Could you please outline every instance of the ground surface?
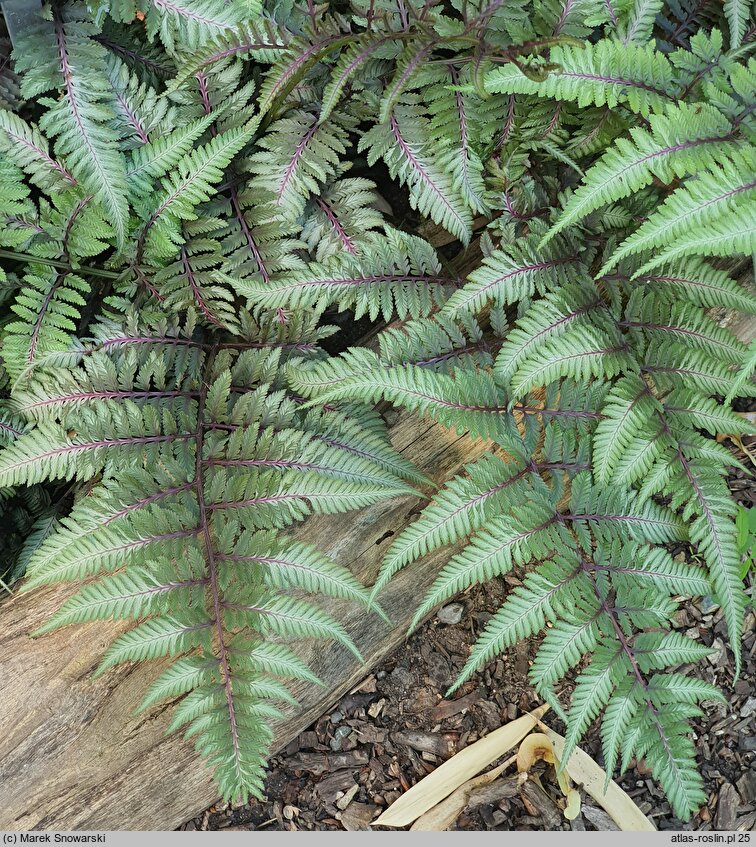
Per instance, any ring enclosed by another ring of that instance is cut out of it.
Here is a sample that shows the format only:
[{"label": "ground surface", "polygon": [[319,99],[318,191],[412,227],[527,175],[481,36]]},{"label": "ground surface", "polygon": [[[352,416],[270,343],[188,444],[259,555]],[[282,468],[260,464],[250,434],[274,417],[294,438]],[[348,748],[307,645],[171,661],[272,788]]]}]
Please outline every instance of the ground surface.
[{"label": "ground surface", "polygon": [[[517,579],[509,576],[498,582],[474,589],[433,617],[361,684],[271,761],[267,785],[268,802],[235,807],[218,804],[181,829],[362,830],[404,791],[460,749],[539,703],[526,677],[536,643],[522,644],[509,651],[447,700],[442,695],[462,667],[476,636]],[[721,612],[708,597],[685,603],[678,617],[678,629],[697,637],[717,651],[698,671],[730,695],[729,704],[709,707],[706,717],[694,725],[698,756],[709,800],[698,816],[686,825],[673,817],[668,804],[642,763],[634,763],[620,783],[659,829],[729,830],[750,831],[756,828],[756,614],[749,608],[743,650],[743,675],[733,683],[732,656],[725,645],[726,634]],[[603,811],[584,801],[581,814],[570,826],[552,801],[558,794],[547,773],[542,774],[545,793],[533,790],[464,811],[455,827],[472,830],[616,829]],[[756,504],[756,491],[747,475],[737,472],[729,479],[734,495],[747,507]],[[599,739],[595,724],[581,746],[601,763]],[[546,721],[559,731],[563,727],[551,715]]]}]

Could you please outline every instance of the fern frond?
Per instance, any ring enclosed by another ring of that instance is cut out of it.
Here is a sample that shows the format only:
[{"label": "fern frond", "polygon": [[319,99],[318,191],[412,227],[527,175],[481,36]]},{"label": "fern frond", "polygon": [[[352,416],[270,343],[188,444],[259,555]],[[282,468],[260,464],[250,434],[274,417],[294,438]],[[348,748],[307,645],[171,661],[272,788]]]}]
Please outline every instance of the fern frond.
[{"label": "fern frond", "polygon": [[281,275],[267,283],[254,278],[238,281],[236,288],[254,304],[269,309],[314,307],[320,310],[335,303],[339,309],[354,308],[356,319],[367,313],[373,320],[380,314],[387,318],[394,314],[402,318],[429,314],[434,305],[443,301],[448,280],[441,272],[441,266],[435,252],[428,243],[416,236],[407,235],[387,226],[384,234],[365,233],[359,254],[343,253],[323,265],[311,263],[306,270]]},{"label": "fern frond", "polygon": [[750,14],[748,3],[743,0],[725,0],[724,7],[725,15],[728,24],[730,37],[730,48],[736,48],[740,47],[746,32]]},{"label": "fern frond", "polygon": [[744,200],[723,213],[718,219],[706,225],[701,224],[690,229],[682,235],[670,246],[645,264],[636,272],[643,275],[663,263],[675,260],[680,256],[729,257],[735,255],[752,256],[756,245],[756,217],[753,203]]},{"label": "fern frond", "polygon": [[25,279],[26,287],[17,297],[11,308],[17,318],[6,325],[2,350],[6,368],[13,377],[18,377],[21,373],[35,365],[41,358],[55,351],[68,349],[81,317],[81,310],[86,304],[86,296],[90,291],[89,283],[77,275],[56,270],[40,265],[31,264]]},{"label": "fern frond", "polygon": [[[74,177],[91,193],[100,199],[114,228],[119,246],[125,243],[128,215],[126,168],[125,159],[117,144],[117,139],[109,123],[113,116],[109,103],[111,89],[106,70],[106,50],[92,38],[97,32],[78,5],[67,5],[60,11],[54,11],[51,21],[41,20],[30,29],[17,49],[17,68],[23,72],[22,90],[26,97],[36,97],[52,89],[62,89],[65,95],[56,101],[45,97],[40,101],[48,108],[40,121],[40,129],[56,139],[55,151],[65,159]],[[79,76],[79,69],[87,71]]]},{"label": "fern frond", "polygon": [[587,327],[573,326],[562,335],[543,344],[537,355],[526,359],[511,378],[511,401],[521,398],[525,393],[539,386],[567,377],[580,381],[587,381],[594,377],[612,378],[624,372],[635,370],[635,363],[628,354],[626,345],[592,326]]},{"label": "fern frond", "polygon": [[147,196],[152,189],[154,181],[170,172],[192,148],[194,144],[212,122],[212,116],[206,115],[174,129],[168,134],[162,135],[132,150],[127,165],[127,177],[132,198],[136,201]]},{"label": "fern frond", "polygon": [[289,58],[286,46],[293,39],[288,28],[261,14],[254,17],[244,16],[234,24],[233,28],[225,28],[212,33],[202,46],[192,50],[182,63],[175,76],[168,86],[169,92],[177,89],[198,73],[208,71],[217,63],[222,66],[223,61],[235,57],[243,58],[252,57],[264,62],[273,62],[278,54],[284,50]]},{"label": "fern frond", "polygon": [[452,178],[429,151],[428,138],[428,121],[416,107],[398,104],[391,113],[386,123],[378,124],[361,137],[358,147],[359,152],[367,151],[368,164],[374,165],[380,157],[384,160],[392,177],[408,187],[411,206],[443,227],[465,244],[469,243],[472,230],[472,214],[459,192],[455,189]]},{"label": "fern frond", "polygon": [[582,259],[573,252],[572,245],[566,241],[558,241],[547,251],[537,249],[536,238],[528,238],[491,253],[469,277],[465,285],[450,297],[444,308],[444,314],[454,315],[464,311],[478,311],[490,300],[506,303],[512,303],[530,296],[537,290],[542,293],[568,283],[575,273],[580,274],[584,267]]},{"label": "fern frond", "polygon": [[211,625],[195,616],[194,620],[179,621],[169,617],[148,619],[118,638],[107,651],[97,669],[96,674],[100,674],[110,667],[128,661],[142,661],[187,651],[194,648],[210,649]]},{"label": "fern frond", "polygon": [[285,220],[295,220],[300,217],[310,196],[320,194],[322,186],[337,177],[340,158],[346,153],[350,123],[348,114],[319,122],[316,115],[300,110],[293,110],[284,117],[273,123],[259,142],[260,149],[248,158],[248,166],[255,175],[252,186],[270,194],[277,213]]},{"label": "fern frond", "polygon": [[168,100],[159,96],[159,92],[154,88],[141,81],[137,75],[131,72],[124,62],[111,55],[106,61],[106,70],[112,91],[111,97],[114,114],[113,126],[124,147],[132,147],[147,143],[165,127],[173,124],[174,117]]},{"label": "fern frond", "polygon": [[672,193],[658,211],[615,251],[599,272],[601,276],[625,257],[645,251],[655,251],[675,245],[679,238],[687,238],[690,228],[708,228],[740,206],[752,202],[756,192],[756,150],[747,149],[738,152],[730,159],[689,181],[680,189]]},{"label": "fern frond", "polygon": [[586,174],[583,183],[567,202],[558,220],[544,240],[548,240],[567,226],[573,225],[601,206],[628,196],[651,183],[654,177],[666,183],[707,168],[733,154],[737,148],[737,142],[733,141],[731,125],[718,110],[705,104],[693,106],[681,103],[667,109],[665,113],[653,115],[649,118],[651,130],[635,128],[629,130],[629,138],[621,137]]},{"label": "fern frond", "polygon": [[356,39],[342,51],[331,72],[329,80],[323,91],[319,121],[323,122],[331,115],[336,108],[345,88],[350,81],[367,62],[394,52],[395,48],[383,38],[376,38],[369,33]]},{"label": "fern frond", "polygon": [[232,290],[222,275],[218,266],[221,255],[221,245],[219,240],[225,229],[223,221],[204,215],[201,220],[185,223],[181,231],[185,241],[180,248],[177,260],[157,269],[142,269],[150,278],[157,294],[163,298],[163,309],[181,311],[192,305],[196,306],[205,323],[234,332],[238,326],[237,310]]},{"label": "fern frond", "polygon": [[256,120],[252,125],[231,130],[218,135],[205,145],[189,153],[178,162],[174,174],[163,179],[163,192],[149,210],[144,213],[145,222],[142,227],[137,243],[138,254],[145,253],[159,260],[174,256],[183,241],[180,232],[180,222],[197,219],[194,210],[199,203],[209,200],[212,193],[212,186],[222,179],[223,169],[254,135]]},{"label": "fern frond", "polygon": [[646,348],[641,371],[652,375],[657,386],[668,389],[692,387],[708,395],[719,394],[726,395],[732,390],[736,390],[738,395],[755,396],[756,386],[746,385],[736,386],[736,376],[729,362],[714,358],[700,350],[688,350],[683,361],[677,360],[679,351],[674,342],[661,342],[651,339]]},{"label": "fern frond", "polygon": [[51,156],[47,141],[38,129],[10,111],[3,109],[0,112],[0,139],[3,151],[13,163],[27,172],[32,182],[46,192],[51,193],[76,184],[76,180],[66,167]]},{"label": "fern frond", "polygon": [[[724,269],[733,256],[754,254],[756,60],[750,57],[744,5],[652,0],[454,0],[443,7],[418,0],[354,0],[353,5],[216,0],[55,0],[19,35],[12,63],[8,39],[0,39],[0,486],[0,587],[28,571],[25,587],[79,583],[44,629],[102,619],[129,620],[98,669],[160,657],[165,668],[142,704],[175,699],[170,730],[181,729],[213,767],[224,799],[259,797],[274,729],[298,691],[320,681],[289,642],[326,640],[349,661],[361,659],[339,616],[349,603],[386,618],[374,599],[392,577],[424,556],[440,565],[412,623],[465,589],[517,568],[520,579],[482,632],[452,690],[520,638],[540,639],[528,679],[566,725],[566,756],[598,720],[608,775],[642,757],[663,785],[674,814],[687,819],[704,798],[688,725],[719,692],[679,668],[703,660],[708,649],[675,631],[678,601],[687,596],[715,595],[739,666],[745,603],[728,473],[741,464],[724,438],[754,430],[728,405],[731,397],[756,395],[750,351],[727,329],[722,310],[756,314],[754,291]],[[434,493],[416,521],[391,541],[372,593],[333,558],[287,534],[296,521],[417,498],[416,485]],[[489,441],[453,480],[430,480],[393,446],[412,414],[426,416],[441,428]],[[373,324],[372,341],[347,349],[335,336],[349,319]],[[378,402],[405,410],[391,439]],[[682,542],[692,561],[670,555],[670,542]]]},{"label": "fern frond", "polygon": [[661,485],[673,491],[672,506],[684,506],[684,514],[690,521],[690,537],[701,553],[708,567],[712,584],[722,606],[735,659],[736,673],[741,669],[740,644],[746,600],[743,583],[739,574],[739,558],[735,540],[734,507],[719,470],[697,459],[688,458],[679,446],[674,454],[659,461],[655,470],[645,481],[642,491],[644,497],[654,493]]},{"label": "fern frond", "polygon": [[353,255],[360,253],[364,235],[383,226],[383,217],[376,207],[378,196],[373,182],[360,178],[341,178],[330,184],[317,197],[311,198],[311,206],[302,227],[301,236],[314,256],[316,262],[321,263],[343,251]]},{"label": "fern frond", "polygon": [[430,116],[430,128],[434,136],[445,140],[447,149],[439,151],[439,164],[452,174],[454,187],[459,191],[473,212],[484,214],[489,211],[485,196],[484,167],[481,152],[484,147],[487,128],[480,109],[476,109],[477,100],[459,90],[449,90],[460,85],[464,77],[452,63],[427,78],[427,70],[423,77]]},{"label": "fern frond", "polygon": [[487,456],[476,464],[467,466],[465,470],[469,478],[455,477],[431,502],[423,511],[421,516],[394,540],[382,562],[381,569],[373,589],[374,597],[401,568],[433,549],[443,545],[452,543],[480,528],[488,518],[497,514],[502,503],[508,503],[510,498],[503,493],[507,488],[522,479],[525,471],[519,464],[507,463],[493,456]]},{"label": "fern frond", "polygon": [[200,47],[212,38],[234,29],[242,19],[242,15],[254,16],[262,10],[257,1],[241,3],[236,0],[231,3],[224,3],[219,0],[149,0],[145,18],[148,36],[151,40],[158,35],[168,51],[173,54],[179,46],[191,51]]},{"label": "fern frond", "polygon": [[543,558],[550,550],[571,545],[570,537],[557,522],[553,505],[533,498],[519,515],[495,518],[487,522],[486,529],[474,535],[466,548],[451,558],[425,596],[412,621],[411,628],[415,628],[428,612],[470,586],[506,573],[516,564],[520,564],[536,557]]},{"label": "fern frond", "polygon": [[589,320],[591,311],[603,305],[594,286],[568,283],[548,293],[541,299],[537,300],[529,310],[518,320],[516,327],[509,332],[495,361],[495,371],[498,378],[505,383],[509,382],[521,363],[528,358],[538,356],[543,344],[553,337],[563,334],[576,324],[586,324]]},{"label": "fern frond", "polygon": [[[284,647],[260,638],[321,638],[337,641],[360,657],[340,622],[308,600],[290,595],[291,591],[315,593],[368,604],[368,593],[348,571],[311,547],[277,538],[272,531],[312,512],[339,513],[398,494],[414,493],[396,474],[384,432],[381,451],[354,425],[345,428],[344,444],[333,438],[339,415],[301,411],[285,391],[263,380],[276,378],[284,350],[248,344],[205,346],[189,338],[136,336],[146,349],[123,342],[87,358],[58,398],[47,398],[43,386],[32,388],[23,402],[35,404],[42,421],[30,433],[22,433],[0,456],[0,480],[103,477],[29,557],[30,585],[94,577],[45,624],[45,629],[102,618],[135,618],[141,623],[118,640],[104,658],[100,671],[122,661],[194,653],[191,658],[179,658],[147,694],[145,706],[163,697],[192,692],[174,717],[175,726],[188,723],[188,733],[218,771],[217,777],[230,797],[261,791],[261,773],[271,733],[268,722],[280,713],[267,699],[291,701],[291,696],[269,676],[316,680],[304,663]],[[379,429],[373,420],[371,433],[378,439]]]},{"label": "fern frond", "polygon": [[736,396],[751,378],[753,373],[756,368],[756,341],[754,341],[749,349],[749,353],[742,368],[739,372],[729,390],[725,399],[726,404],[731,402],[734,396]]},{"label": "fern frond", "polygon": [[[713,308],[717,307],[750,313],[756,312],[756,297],[736,281],[725,271],[713,267],[701,259],[680,257],[673,262],[665,264],[656,274],[636,274],[633,278],[633,285],[642,285],[652,288],[656,296],[664,297],[672,301],[684,299],[704,308]],[[618,275],[605,278],[610,281],[615,280],[629,280],[629,276]]]},{"label": "fern frond", "polygon": [[593,721],[607,706],[618,683],[625,677],[629,668],[621,647],[612,640],[599,644],[592,656],[590,666],[577,677],[575,688],[572,695],[568,714],[567,731],[562,756],[567,762],[587,728]]},{"label": "fern frond", "polygon": [[634,0],[629,9],[629,13],[626,20],[621,20],[618,29],[618,34],[621,38],[623,47],[628,48],[632,43],[646,44],[652,36],[652,31],[657,17],[665,6],[663,0]]},{"label": "fern frond", "polygon": [[356,40],[356,34],[345,34],[340,21],[331,19],[326,26],[322,27],[314,37],[287,38],[283,50],[275,50],[275,56],[269,56],[266,60],[272,64],[260,87],[258,102],[262,114],[272,111],[277,117],[289,96],[311,67],[337,49],[348,46]]},{"label": "fern frond", "polygon": [[639,749],[664,789],[676,813],[683,817],[687,817],[700,807],[707,799],[700,774],[691,763],[694,759],[694,747],[688,736],[689,728],[688,723],[663,715],[655,717],[647,707],[640,716],[646,720],[638,725],[641,732],[649,737],[649,742]]},{"label": "fern frond", "polygon": [[580,609],[578,622],[559,620],[548,630],[531,668],[531,677],[538,680],[539,688],[544,691],[549,690],[568,670],[577,666],[585,655],[589,654],[596,648],[599,632],[595,621],[596,611],[595,604]]},{"label": "fern frond", "polygon": [[240,188],[230,185],[228,202],[218,199],[218,213],[226,222],[227,230],[222,240],[223,260],[222,272],[234,278],[233,286],[237,289],[242,281],[252,277],[269,284],[273,275],[282,272],[300,270],[306,265],[299,253],[306,246],[297,237],[298,227],[296,222],[289,224],[281,220],[272,202],[266,196],[262,203],[260,194],[249,181]]},{"label": "fern frond", "polygon": [[458,370],[454,377],[429,371],[417,366],[377,368],[372,372],[367,371],[362,358],[346,358],[340,362],[327,363],[335,367],[321,366],[291,377],[296,387],[306,393],[318,392],[318,402],[328,402],[348,398],[371,403],[384,398],[413,411],[430,415],[445,426],[452,427],[461,432],[467,431],[485,438],[493,438],[501,443],[511,443],[516,431],[513,419],[507,411],[507,400],[500,388],[486,374],[477,378]]},{"label": "fern frond", "polygon": [[594,44],[586,43],[581,47],[560,44],[551,49],[549,63],[558,66],[544,81],[536,81],[523,74],[516,64],[505,64],[486,74],[485,85],[487,91],[511,94],[529,94],[576,102],[580,107],[593,106],[614,108],[621,104],[646,117],[653,113],[659,113],[674,100],[674,69],[666,56],[649,45],[624,44],[610,39],[603,39]]},{"label": "fern frond", "polygon": [[381,362],[389,366],[412,364],[452,373],[455,368],[476,365],[486,366],[491,363],[489,347],[481,328],[475,319],[467,316],[459,324],[452,319],[438,313],[430,317],[408,321],[400,327],[388,327],[378,335]]},{"label": "fern frond", "polygon": [[725,362],[736,363],[742,360],[747,348],[728,330],[719,326],[699,307],[684,303],[671,304],[660,301],[651,294],[642,297],[640,292],[633,292],[629,300],[626,312],[626,319],[619,324],[634,332],[640,332],[661,343],[671,339],[685,344],[686,353],[700,351]]},{"label": "fern frond", "polygon": [[636,375],[621,378],[614,386],[608,402],[602,411],[604,419],[600,421],[596,429],[593,445],[593,471],[597,481],[603,484],[609,483],[616,467],[622,456],[627,454],[628,446],[638,434],[647,430],[649,420],[661,407],[645,383]]},{"label": "fern frond", "polygon": [[457,688],[482,666],[518,641],[540,632],[545,627],[546,621],[556,619],[555,610],[563,599],[572,598],[573,582],[581,579],[579,569],[571,559],[557,555],[526,576],[523,585],[515,587],[504,603],[488,623],[474,644],[467,662],[455,681],[452,691]]}]

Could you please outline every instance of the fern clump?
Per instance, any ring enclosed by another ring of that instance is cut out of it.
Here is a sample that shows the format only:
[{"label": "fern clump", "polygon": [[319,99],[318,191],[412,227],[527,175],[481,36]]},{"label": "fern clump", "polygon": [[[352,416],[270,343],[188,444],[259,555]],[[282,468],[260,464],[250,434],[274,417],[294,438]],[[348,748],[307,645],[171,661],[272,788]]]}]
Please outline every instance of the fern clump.
[{"label": "fern clump", "polygon": [[[714,436],[749,431],[728,403],[754,394],[749,350],[721,323],[722,311],[756,314],[756,300],[743,272],[755,252],[756,140],[754,26],[744,0],[716,4],[419,2],[414,0],[295,5],[266,0],[52,0],[11,45],[0,38],[0,511],[11,530],[2,540],[4,582],[74,583],[69,598],[43,629],[108,618],[135,622],[107,651],[100,667],[170,655],[174,660],[146,696],[145,705],[184,695],[173,715],[213,765],[224,797],[259,795],[273,721],[292,703],[290,681],[316,682],[289,640],[326,638],[356,652],[347,632],[318,600],[333,596],[380,611],[380,590],[398,571],[445,544],[461,543],[416,609],[415,622],[462,589],[518,568],[524,576],[482,633],[455,688],[504,648],[547,630],[530,673],[535,689],[566,721],[567,754],[598,718],[608,772],[644,756],[680,818],[689,818],[705,799],[687,723],[721,693],[678,666],[696,664],[707,651],[671,625],[680,598],[712,593],[722,607],[737,671],[746,602],[726,473],[739,462]],[[485,454],[437,491],[417,521],[393,540],[372,593],[321,551],[290,538],[287,528],[314,513],[340,513],[412,492],[426,479],[394,450],[373,404],[381,399],[491,442]],[[329,357],[321,343],[334,334],[332,313],[347,310],[356,318],[387,322],[376,343]],[[670,542],[690,544],[694,562],[682,564],[668,552]]]}]

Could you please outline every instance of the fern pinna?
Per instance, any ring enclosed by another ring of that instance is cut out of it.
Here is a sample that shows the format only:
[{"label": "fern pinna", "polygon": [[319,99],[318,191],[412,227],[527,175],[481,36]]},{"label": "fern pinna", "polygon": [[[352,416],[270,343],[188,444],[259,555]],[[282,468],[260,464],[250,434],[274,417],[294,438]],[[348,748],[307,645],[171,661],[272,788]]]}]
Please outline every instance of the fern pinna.
[{"label": "fern pinna", "polygon": [[[0,88],[0,511],[11,530],[2,538],[3,580],[84,582],[49,626],[106,617],[134,617],[136,626],[112,646],[103,663],[175,655],[147,702],[186,693],[174,715],[215,765],[224,796],[258,794],[274,701],[290,701],[283,679],[313,679],[284,641],[287,637],[349,638],[317,605],[317,594],[372,601],[344,569],[313,549],[286,539],[285,527],[313,511],[341,511],[407,492],[424,479],[392,449],[372,403],[380,397],[492,441],[492,450],[437,493],[418,521],[392,543],[372,599],[392,575],[433,548],[469,537],[418,607],[417,619],[466,586],[520,567],[526,574],[482,635],[458,684],[501,649],[547,628],[532,674],[534,687],[566,719],[568,752],[600,713],[607,769],[643,756],[663,784],[677,815],[688,818],[704,799],[686,723],[716,691],[669,668],[699,660],[705,650],[669,625],[677,597],[713,592],[721,605],[737,665],[745,605],[726,472],[737,460],[710,435],[747,429],[720,398],[754,394],[745,347],[716,320],[726,310],[756,313],[753,292],[730,275],[734,257],[754,254],[756,28],[744,1],[662,3],[379,0],[297,5],[269,0],[56,0],[45,4],[14,46],[1,37]],[[334,310],[399,323],[380,334],[378,352],[360,347],[329,361],[320,346]],[[426,218],[462,247],[435,249],[417,231]],[[697,557],[691,565],[669,557],[669,541],[689,541]],[[576,670],[570,706],[561,707],[562,681]],[[392,180],[392,210],[379,191]]]}]

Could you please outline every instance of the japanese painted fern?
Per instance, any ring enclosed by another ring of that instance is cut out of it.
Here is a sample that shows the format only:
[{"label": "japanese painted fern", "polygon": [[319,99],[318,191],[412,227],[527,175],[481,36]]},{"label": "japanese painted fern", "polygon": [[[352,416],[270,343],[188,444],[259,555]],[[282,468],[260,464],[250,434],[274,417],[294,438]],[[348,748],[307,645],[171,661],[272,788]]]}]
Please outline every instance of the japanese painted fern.
[{"label": "japanese painted fern", "polygon": [[[756,248],[756,66],[750,55],[756,30],[744,2],[662,3],[374,0],[300,5],[242,0],[58,0],[47,4],[0,69],[0,510],[5,523],[3,581],[78,584],[45,629],[103,618],[132,618],[136,625],[109,647],[101,664],[174,656],[143,705],[184,694],[173,715],[213,765],[224,797],[259,795],[272,722],[293,699],[286,680],[316,681],[287,640],[324,637],[356,651],[342,625],[317,603],[326,595],[372,606],[394,574],[440,546],[462,542],[416,610],[415,623],[461,590],[517,568],[523,577],[481,635],[454,689],[503,649],[546,630],[530,673],[534,688],[567,722],[567,755],[598,717],[608,773],[645,757],[679,817],[689,818],[705,799],[687,723],[720,692],[684,669],[708,654],[704,646],[673,629],[679,598],[714,593],[722,608],[737,669],[746,602],[726,473],[738,460],[712,436],[748,429],[728,405],[733,396],[753,396],[746,346],[718,322],[725,310],[756,314],[756,301],[741,272]],[[436,493],[418,520],[393,540],[371,596],[343,566],[285,533],[310,513],[339,513],[408,492],[425,478],[394,451],[373,404],[380,398],[492,442],[489,450]],[[330,359],[321,346],[335,311],[396,323],[379,333],[379,350],[357,347]],[[669,543],[690,543],[690,562],[672,556]],[[429,223],[448,234],[428,243]]]}]

